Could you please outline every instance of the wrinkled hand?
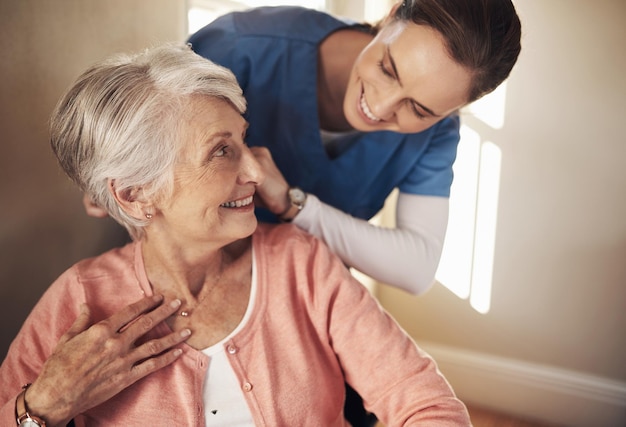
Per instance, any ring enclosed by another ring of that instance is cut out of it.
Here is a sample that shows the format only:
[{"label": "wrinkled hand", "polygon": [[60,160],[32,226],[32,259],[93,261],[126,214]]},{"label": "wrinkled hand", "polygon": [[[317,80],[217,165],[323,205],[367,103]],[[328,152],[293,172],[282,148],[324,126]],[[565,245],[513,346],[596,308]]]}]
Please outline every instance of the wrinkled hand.
[{"label": "wrinkled hand", "polygon": [[83,197],[83,204],[88,215],[93,217],[100,218],[104,218],[108,216],[107,211],[94,203],[92,199],[89,195],[85,194]]},{"label": "wrinkled hand", "polygon": [[81,308],[81,313],[69,330],[62,336],[53,353],[45,363],[39,376],[27,391],[26,400],[30,411],[46,420],[48,426],[64,426],[75,416],[106,401],[140,379],[170,364],[181,355],[183,350],[172,348],[189,338],[190,330],[181,331],[134,346],[137,340],[174,313],[180,305],[178,299],[165,305],[161,296],[152,296],[132,304],[110,317],[91,326],[90,311],[85,303]]},{"label": "wrinkled hand", "polygon": [[265,181],[259,186],[257,186],[256,201],[256,206],[264,207],[276,214],[280,214],[288,209],[290,205],[287,196],[289,185],[275,163],[269,150],[265,147],[251,147],[250,149],[261,166],[265,174]]}]

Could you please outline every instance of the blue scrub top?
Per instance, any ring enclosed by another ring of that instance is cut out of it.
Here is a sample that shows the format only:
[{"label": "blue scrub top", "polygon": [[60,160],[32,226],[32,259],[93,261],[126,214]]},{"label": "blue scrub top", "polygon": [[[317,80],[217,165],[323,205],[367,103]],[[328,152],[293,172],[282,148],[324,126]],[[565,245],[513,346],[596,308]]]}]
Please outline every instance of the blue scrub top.
[{"label": "blue scrub top", "polygon": [[316,195],[322,201],[358,218],[369,219],[382,208],[385,200],[394,188],[413,194],[448,197],[453,177],[452,168],[459,139],[459,119],[456,115],[446,118],[427,130],[412,135],[386,131],[349,133],[336,142],[337,152],[330,158],[321,139],[317,100],[318,46],[324,38],[334,31],[354,25],[317,11],[298,7],[264,7],[224,15],[197,32],[189,40],[196,53],[232,70],[243,90],[248,103],[246,118],[250,123],[247,140],[249,146],[265,146],[269,148],[276,163],[288,182]]}]

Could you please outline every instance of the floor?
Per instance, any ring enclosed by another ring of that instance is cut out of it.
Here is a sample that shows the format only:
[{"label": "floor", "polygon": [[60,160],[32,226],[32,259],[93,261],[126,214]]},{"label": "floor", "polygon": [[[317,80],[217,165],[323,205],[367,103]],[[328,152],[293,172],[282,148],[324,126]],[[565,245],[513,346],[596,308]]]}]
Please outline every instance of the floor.
[{"label": "floor", "polygon": [[[505,414],[504,414],[487,409],[468,405],[468,408],[473,427],[556,427],[548,424],[534,422]],[[384,427],[382,423],[379,422],[375,427]]]},{"label": "floor", "polygon": [[474,427],[555,427],[548,424],[535,422],[504,414],[483,408],[468,405],[468,409],[470,413],[470,417]]}]

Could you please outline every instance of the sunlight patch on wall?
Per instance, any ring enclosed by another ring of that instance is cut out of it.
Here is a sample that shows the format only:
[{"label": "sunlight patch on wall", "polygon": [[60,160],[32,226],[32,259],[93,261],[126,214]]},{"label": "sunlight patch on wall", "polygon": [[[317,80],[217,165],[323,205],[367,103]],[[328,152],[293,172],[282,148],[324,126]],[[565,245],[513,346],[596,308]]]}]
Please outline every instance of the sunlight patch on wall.
[{"label": "sunlight patch on wall", "polygon": [[505,111],[506,89],[507,84],[505,81],[491,93],[479,100],[469,105],[466,109],[468,113],[477,118],[493,129],[501,129],[504,125]]},{"label": "sunlight patch on wall", "polygon": [[[441,259],[436,276],[436,280],[462,299],[468,299],[471,306],[477,311],[484,314],[490,311],[491,303],[493,267],[494,260],[500,176],[502,157],[501,149],[495,144],[484,140],[478,132],[467,124],[461,126],[461,141],[458,148],[457,160],[454,165],[454,181],[451,189],[449,223]],[[504,124],[504,115],[506,87],[506,82],[489,95],[467,107],[468,114],[494,129],[501,129]]]},{"label": "sunlight patch on wall", "polygon": [[479,178],[479,185],[476,218],[476,231],[473,268],[471,283],[470,304],[474,309],[483,314],[489,312],[491,301],[492,278],[495,249],[495,244],[501,160],[501,149],[491,142],[484,142],[481,148],[481,164]]},{"label": "sunlight patch on wall", "polygon": [[480,138],[478,134],[464,124],[461,129],[461,142],[458,147],[457,159],[454,165],[454,181],[451,189],[449,221],[442,255],[435,279],[459,297],[465,299],[470,296],[475,232],[475,223],[480,157]]}]

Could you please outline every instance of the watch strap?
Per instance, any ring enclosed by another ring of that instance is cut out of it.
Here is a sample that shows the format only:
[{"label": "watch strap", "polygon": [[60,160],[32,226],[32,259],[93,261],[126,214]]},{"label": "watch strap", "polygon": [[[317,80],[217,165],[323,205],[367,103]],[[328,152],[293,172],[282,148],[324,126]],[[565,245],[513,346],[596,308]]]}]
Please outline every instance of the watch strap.
[{"label": "watch strap", "polygon": [[306,202],[306,193],[298,187],[290,187],[287,192],[287,199],[289,204],[287,208],[276,216],[283,222],[291,222],[299,212],[299,211],[303,209]]},{"label": "watch strap", "polygon": [[279,219],[284,222],[291,222],[302,208],[302,206],[297,206],[299,205],[292,204],[287,210],[280,215],[279,214]]},{"label": "watch strap", "polygon": [[16,416],[17,426],[21,426],[24,421],[29,420],[33,422],[37,425],[41,427],[46,427],[46,424],[44,420],[36,416],[29,414],[25,399],[25,395],[27,390],[31,385],[30,383],[23,386],[22,390],[16,399]]}]

